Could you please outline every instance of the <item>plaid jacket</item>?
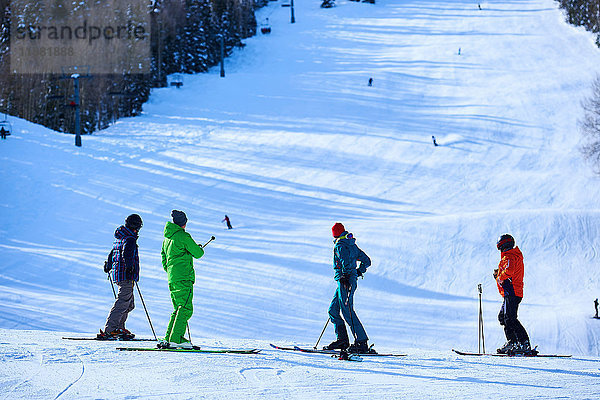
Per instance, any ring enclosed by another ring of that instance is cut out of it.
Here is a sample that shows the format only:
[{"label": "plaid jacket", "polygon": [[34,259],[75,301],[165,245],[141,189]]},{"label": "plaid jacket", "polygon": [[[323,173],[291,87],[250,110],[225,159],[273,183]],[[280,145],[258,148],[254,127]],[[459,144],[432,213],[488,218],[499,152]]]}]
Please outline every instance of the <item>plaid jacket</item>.
[{"label": "plaid jacket", "polygon": [[139,279],[139,259],[137,241],[138,235],[126,227],[121,225],[115,232],[115,239],[112,252],[112,277],[115,283],[129,280],[138,281]]}]

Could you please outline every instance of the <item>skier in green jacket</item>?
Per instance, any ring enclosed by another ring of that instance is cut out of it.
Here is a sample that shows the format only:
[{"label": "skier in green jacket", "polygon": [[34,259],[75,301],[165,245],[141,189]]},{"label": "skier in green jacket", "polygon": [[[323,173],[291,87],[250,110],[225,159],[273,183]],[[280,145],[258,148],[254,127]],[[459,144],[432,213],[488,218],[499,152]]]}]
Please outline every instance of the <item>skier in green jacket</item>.
[{"label": "skier in green jacket", "polygon": [[168,276],[168,283],[174,310],[171,316],[164,339],[158,347],[168,347],[191,348],[191,344],[185,337],[187,324],[193,313],[193,285],[195,281],[195,272],[193,266],[193,258],[200,258],[205,254],[201,245],[197,244],[186,230],[187,218],[183,211],[173,210],[171,214],[174,222],[167,221],[164,231],[164,238],[161,251],[162,265]]}]

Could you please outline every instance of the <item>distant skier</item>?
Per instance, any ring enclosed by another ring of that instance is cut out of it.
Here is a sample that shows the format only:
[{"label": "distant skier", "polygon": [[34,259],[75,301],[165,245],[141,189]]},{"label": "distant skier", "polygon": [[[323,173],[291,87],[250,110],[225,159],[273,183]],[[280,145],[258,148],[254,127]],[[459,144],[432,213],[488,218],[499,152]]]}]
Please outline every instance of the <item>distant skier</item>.
[{"label": "distant skier", "polygon": [[[328,311],[330,319],[334,325],[337,339],[324,349],[347,349],[351,353],[367,353],[375,350],[370,350],[368,344],[368,338],[363,326],[353,308],[353,299],[357,286],[357,277],[363,275],[371,264],[370,258],[356,245],[352,233],[347,232],[342,224],[338,222],[332,226],[332,234],[334,238],[333,263],[337,288]],[[344,319],[348,324],[355,338],[355,343],[350,346]],[[356,266],[360,260],[360,266]],[[340,316],[340,311],[343,317]]]},{"label": "distant skier", "polygon": [[228,229],[232,229],[232,226],[229,218],[226,214],[225,217],[221,222],[226,222]]},{"label": "distant skier", "polygon": [[368,86],[369,86],[371,87],[373,83],[373,79],[371,76],[368,81]]},{"label": "distant skier", "polygon": [[439,146],[438,145],[437,141],[436,140],[435,136],[432,135],[432,140],[435,147]]},{"label": "distant skier", "polygon": [[501,253],[501,258],[498,268],[494,270],[494,276],[500,293],[504,299],[498,318],[500,323],[504,329],[507,342],[496,352],[504,354],[510,353],[523,354],[531,353],[531,348],[529,338],[527,332],[519,321],[517,315],[519,305],[523,297],[523,280],[524,272],[523,255],[518,247],[515,247],[515,242],[513,237],[508,234],[504,234],[497,240],[497,248]]},{"label": "distant skier", "polygon": [[0,136],[2,139],[6,139],[9,133],[10,132],[3,127],[0,127]]},{"label": "distant skier", "polygon": [[595,318],[599,318],[598,311],[598,306],[599,304],[598,299],[599,298],[595,299],[594,303],[595,309]]},{"label": "distant skier", "polygon": [[169,288],[174,309],[170,318],[164,339],[159,343],[159,347],[192,348],[191,343],[184,337],[188,321],[193,313],[193,286],[195,282],[195,272],[193,266],[193,258],[198,259],[204,255],[204,249],[194,241],[190,234],[186,232],[187,217],[185,213],[174,209],[171,214],[173,222],[167,221],[164,230],[164,238],[162,246],[161,255],[163,269],[167,272]]},{"label": "distant skier", "polygon": [[134,287],[139,278],[140,269],[137,240],[139,231],[143,225],[141,217],[137,214],[131,214],[125,219],[125,224],[116,229],[114,236],[115,238],[112,251],[110,253],[108,262],[105,265],[105,272],[110,273],[112,269],[112,278],[114,282],[118,287],[118,293],[114,304],[108,315],[104,330],[100,330],[97,338],[102,340],[119,339],[133,339],[135,335],[125,328],[125,323],[129,313],[135,308],[134,299]]}]

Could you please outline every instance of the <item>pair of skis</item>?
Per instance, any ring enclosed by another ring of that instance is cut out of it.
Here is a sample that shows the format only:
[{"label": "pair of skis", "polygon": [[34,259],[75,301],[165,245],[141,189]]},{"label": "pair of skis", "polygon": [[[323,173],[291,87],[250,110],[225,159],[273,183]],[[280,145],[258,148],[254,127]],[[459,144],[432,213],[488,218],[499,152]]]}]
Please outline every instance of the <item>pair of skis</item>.
[{"label": "pair of skis", "polygon": [[[117,350],[124,351],[142,351],[146,352],[150,351],[169,352],[192,353],[226,354],[256,354],[260,353],[260,349],[205,349],[195,346],[190,349],[174,348],[141,347],[117,347]],[[100,339],[92,337],[62,337],[66,340],[75,340],[96,341],[109,342],[116,341],[120,342],[139,341],[156,341],[153,339],[138,338],[128,339],[123,339],[119,338],[111,339]]]},{"label": "pair of skis", "polygon": [[[328,354],[334,356],[339,356],[344,353],[340,350],[323,350],[306,348],[302,348],[298,346],[286,347],[270,344],[270,346],[274,348],[279,350],[294,351],[305,353],[311,353]],[[363,357],[377,357],[375,356],[384,357],[402,357],[407,356],[407,354],[377,353],[357,353],[358,356]],[[352,353],[345,353],[349,355],[355,355]]]},{"label": "pair of skis", "polygon": [[459,355],[466,356],[487,356],[510,357],[538,357],[561,358],[568,358],[572,355],[548,354],[540,354],[536,351],[528,354],[526,352],[525,354],[519,353],[513,354],[491,353],[465,352],[453,349],[451,350]]},{"label": "pair of skis", "polygon": [[194,345],[191,349],[181,348],[160,348],[156,347],[152,348],[134,347],[117,347],[117,350],[124,351],[137,351],[146,352],[151,351],[166,352],[189,353],[198,353],[221,354],[259,354],[261,349],[204,349]]},{"label": "pair of skis", "polygon": [[89,341],[93,340],[98,341],[110,342],[111,341],[117,341],[121,342],[128,341],[155,341],[154,339],[138,338],[123,338],[116,336],[118,337],[110,338],[106,338],[102,339],[94,337],[62,337],[62,339],[67,340]]}]

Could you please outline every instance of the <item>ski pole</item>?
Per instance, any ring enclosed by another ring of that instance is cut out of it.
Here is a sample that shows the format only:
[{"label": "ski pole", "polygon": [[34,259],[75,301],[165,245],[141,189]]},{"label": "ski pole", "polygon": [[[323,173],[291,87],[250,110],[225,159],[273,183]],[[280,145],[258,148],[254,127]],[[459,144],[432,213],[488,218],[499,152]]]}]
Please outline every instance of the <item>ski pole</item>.
[{"label": "ski pole", "polygon": [[207,246],[210,242],[216,239],[215,236],[211,236],[210,240],[207,242],[202,246],[201,247],[203,248]]},{"label": "ski pole", "polygon": [[351,285],[348,289],[348,294],[347,298],[346,303],[349,309],[351,326],[351,331],[355,340],[355,344],[357,341],[357,336],[355,332],[353,318],[353,312],[354,314],[353,308],[353,304],[349,303],[352,287]]},{"label": "ski pole", "polygon": [[111,286],[113,293],[115,299],[117,299],[117,296],[114,288],[114,284],[112,280],[112,278],[110,272],[108,274],[108,278],[111,284]]},{"label": "ski pole", "polygon": [[[179,312],[182,306],[180,305],[176,308],[174,322],[178,320]],[[169,342],[171,342],[172,333],[172,329],[170,333],[168,339],[166,336],[165,339]]]},{"label": "ski pole", "polygon": [[479,301],[479,351],[481,354],[481,346],[483,343],[483,353],[485,353],[485,348],[484,327],[483,323],[482,302],[482,285],[478,283]]},{"label": "ski pole", "polygon": [[146,314],[152,331],[155,339],[158,343],[158,340],[154,329],[148,312],[142,295],[141,291],[137,282],[138,281],[134,281],[136,286],[141,300]]},{"label": "ski pole", "polygon": [[321,339],[327,327],[329,322],[330,322],[330,318],[328,317],[325,325],[314,347],[315,351],[316,350]]},{"label": "ski pole", "polygon": [[479,299],[480,299],[479,307],[478,322],[478,352],[481,353],[481,284],[478,284]]},{"label": "ski pole", "polygon": [[186,323],[189,339],[189,343],[192,344],[191,332],[189,327],[189,323]]}]

